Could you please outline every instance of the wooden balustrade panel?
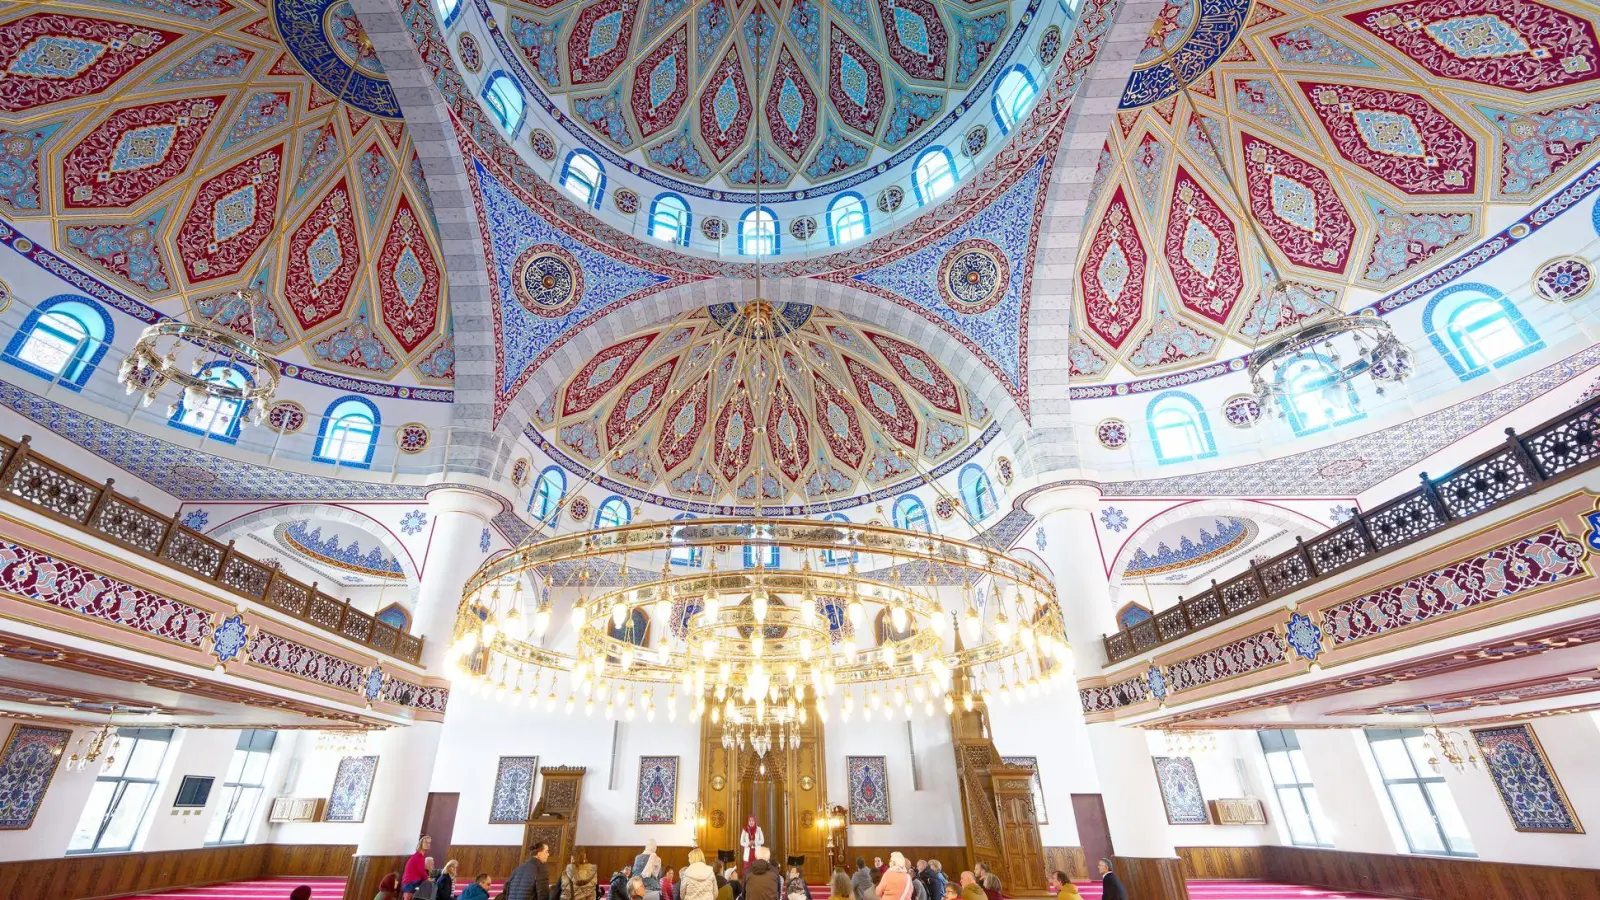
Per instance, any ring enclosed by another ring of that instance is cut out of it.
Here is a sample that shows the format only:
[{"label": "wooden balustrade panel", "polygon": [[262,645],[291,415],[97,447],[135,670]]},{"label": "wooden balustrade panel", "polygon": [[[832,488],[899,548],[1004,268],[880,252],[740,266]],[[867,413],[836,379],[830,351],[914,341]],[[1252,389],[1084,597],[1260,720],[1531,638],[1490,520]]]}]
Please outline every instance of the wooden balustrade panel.
[{"label": "wooden balustrade panel", "polygon": [[1177,847],[1176,851],[1182,861],[1184,876],[1189,879],[1216,879],[1231,880],[1264,878],[1261,848],[1253,846],[1214,847]]},{"label": "wooden balustrade panel", "polygon": [[349,873],[352,859],[356,851],[356,845],[275,844],[267,845],[267,853],[262,876],[343,877]]},{"label": "wooden balustrade panel", "polygon": [[1345,891],[1362,891],[1418,900],[1600,900],[1600,870],[1529,865],[1434,857],[1369,854],[1299,848],[1271,846],[1261,848],[1264,878],[1274,881],[1314,885]]},{"label": "wooden balustrade panel", "polygon": [[1046,846],[1044,850],[1047,871],[1064,871],[1072,881],[1090,881],[1095,875],[1091,873],[1085,850],[1080,846]]}]

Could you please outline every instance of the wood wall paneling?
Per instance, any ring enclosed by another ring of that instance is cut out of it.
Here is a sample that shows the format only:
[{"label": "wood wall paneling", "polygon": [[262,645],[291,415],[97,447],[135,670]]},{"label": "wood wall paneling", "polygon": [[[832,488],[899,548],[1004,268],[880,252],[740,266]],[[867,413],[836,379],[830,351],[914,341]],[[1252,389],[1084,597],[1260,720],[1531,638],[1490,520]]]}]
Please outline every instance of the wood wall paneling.
[{"label": "wood wall paneling", "polygon": [[259,877],[264,867],[267,846],[258,844],[146,853],[103,854],[0,863],[0,898],[26,898],[47,896],[54,900],[85,900],[89,898],[114,897],[166,888],[189,886]]},{"label": "wood wall paneling", "polygon": [[1093,878],[1085,848],[1074,846],[1048,846],[1044,848],[1046,871],[1064,871],[1072,881],[1087,881]]},{"label": "wood wall paneling", "polygon": [[1177,858],[1149,858],[1114,856],[1114,867],[1129,897],[1138,900],[1188,900],[1188,893],[1181,860]]},{"label": "wood wall paneling", "polygon": [[369,856],[358,855],[351,857],[351,864],[343,896],[344,900],[368,900],[376,895],[379,885],[385,876],[390,873],[400,874],[409,855]]},{"label": "wood wall paneling", "polygon": [[1361,891],[1416,900],[1594,900],[1600,900],[1600,870],[1512,864],[1452,858],[1366,854],[1290,847],[1262,846],[1263,877],[1275,881],[1316,885],[1338,890]]},{"label": "wood wall paneling", "polygon": [[266,854],[262,874],[269,876],[340,877],[348,874],[356,849],[355,845],[274,844],[265,846]]},{"label": "wood wall paneling", "polygon": [[1263,878],[1261,847],[1236,847],[1177,847],[1176,851],[1181,860],[1185,877],[1189,879],[1258,880]]},{"label": "wood wall paneling", "polygon": [[1093,873],[1099,860],[1113,855],[1114,851],[1105,810],[1103,795],[1098,793],[1085,794],[1072,794],[1071,799],[1077,832],[1086,862],[1086,871]]}]

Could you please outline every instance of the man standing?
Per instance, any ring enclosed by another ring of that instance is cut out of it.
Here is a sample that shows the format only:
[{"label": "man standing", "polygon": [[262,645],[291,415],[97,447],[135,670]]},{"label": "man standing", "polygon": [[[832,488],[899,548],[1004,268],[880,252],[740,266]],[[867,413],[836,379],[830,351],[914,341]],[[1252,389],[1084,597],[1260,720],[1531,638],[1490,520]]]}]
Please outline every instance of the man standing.
[{"label": "man standing", "polygon": [[1101,858],[1096,866],[1102,881],[1102,900],[1127,900],[1127,895],[1124,888],[1121,884],[1119,878],[1113,870],[1111,860],[1107,858]]},{"label": "man standing", "polygon": [[504,888],[507,900],[550,900],[551,895],[550,884],[546,863],[550,854],[550,849],[547,843],[541,841],[534,844],[532,848],[532,855],[514,870],[507,879]]},{"label": "man standing", "polygon": [[856,861],[857,869],[852,878],[852,887],[855,900],[876,900],[876,892],[871,870],[867,866],[864,857],[857,856]]},{"label": "man standing", "polygon": [[744,877],[744,900],[783,900],[783,891],[781,873],[770,862],[770,848],[762,847],[756,850],[756,859]]},{"label": "man standing", "polygon": [[756,818],[753,814],[748,816],[744,830],[740,833],[740,843],[742,867],[746,872],[753,865],[756,859],[756,851],[764,846],[764,835],[761,829],[756,825]]}]

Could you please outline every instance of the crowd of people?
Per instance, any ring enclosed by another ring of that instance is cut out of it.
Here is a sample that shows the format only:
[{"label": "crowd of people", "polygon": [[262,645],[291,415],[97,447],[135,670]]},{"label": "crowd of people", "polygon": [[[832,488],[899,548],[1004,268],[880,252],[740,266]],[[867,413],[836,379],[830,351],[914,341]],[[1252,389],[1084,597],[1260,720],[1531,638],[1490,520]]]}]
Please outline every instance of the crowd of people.
[{"label": "crowd of people", "polygon": [[[691,849],[681,874],[664,865],[653,840],[630,863],[612,874],[602,893],[596,868],[579,849],[553,881],[547,865],[551,849],[544,842],[534,844],[530,857],[512,871],[499,894],[491,895],[491,874],[479,872],[458,895],[459,863],[453,859],[437,870],[430,855],[431,838],[423,836],[400,873],[390,873],[383,879],[374,900],[811,900],[810,890],[799,867],[791,864],[784,872],[772,862],[769,848],[758,847],[743,874],[734,865],[711,865],[700,848]],[[875,856],[870,867],[864,857],[856,857],[854,872],[836,867],[831,874],[828,900],[1004,900],[1001,879],[981,861],[951,880],[938,859],[909,861],[897,850],[886,861]],[[1104,900],[1128,900],[1110,859],[1100,859],[1096,866]],[[1079,892],[1065,872],[1049,872],[1050,889],[1058,900],[1079,900]],[[309,900],[310,888],[301,886],[290,900]]]}]

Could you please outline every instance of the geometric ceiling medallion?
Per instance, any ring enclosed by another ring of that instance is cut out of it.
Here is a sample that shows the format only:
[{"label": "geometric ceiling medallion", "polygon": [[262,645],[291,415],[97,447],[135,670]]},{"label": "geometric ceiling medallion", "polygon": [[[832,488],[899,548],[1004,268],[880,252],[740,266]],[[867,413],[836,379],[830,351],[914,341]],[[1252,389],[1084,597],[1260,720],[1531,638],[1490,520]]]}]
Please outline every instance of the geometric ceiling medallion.
[{"label": "geometric ceiling medallion", "polygon": [[765,114],[768,134],[781,151],[793,161],[799,163],[808,151],[817,136],[819,114],[817,96],[786,45],[779,50],[779,57],[770,82],[772,86],[771,93],[765,99]]},{"label": "geometric ceiling medallion", "polygon": [[1406,194],[1476,194],[1475,166],[1476,144],[1459,126],[1420,95],[1381,89],[1324,82],[1300,82],[1299,87],[1319,117],[1341,156]]},{"label": "geometric ceiling medallion", "polygon": [[946,76],[946,63],[948,36],[937,9],[929,0],[878,0],[877,6],[884,25],[884,32],[889,56],[908,75],[917,80],[943,82]]},{"label": "geometric ceiling medallion", "polygon": [[635,69],[631,97],[632,110],[642,137],[648,138],[670,126],[683,108],[688,96],[689,57],[687,27],[681,27],[648,54]]},{"label": "geometric ceiling medallion", "polygon": [[1292,263],[1335,274],[1343,274],[1348,264],[1356,230],[1355,224],[1326,173],[1305,160],[1247,132],[1241,132],[1241,148],[1250,205],[1257,219],[1276,245]]},{"label": "geometric ceiling medallion", "polygon": [[583,6],[567,39],[567,57],[571,85],[597,84],[606,81],[628,57],[638,4],[629,0],[601,0]]},{"label": "geometric ceiling medallion", "polygon": [[1004,251],[992,242],[979,238],[972,238],[957,244],[949,250],[941,261],[937,282],[940,296],[956,311],[970,315],[982,314],[997,305],[1004,296],[1010,285],[1010,266]]},{"label": "geometric ceiling medallion", "polygon": [[706,81],[699,99],[699,119],[701,136],[718,163],[725,162],[745,140],[752,120],[750,95],[737,45],[732,46]]},{"label": "geometric ceiling medallion", "polygon": [[1220,325],[1225,323],[1243,291],[1243,276],[1234,225],[1196,179],[1181,164],[1177,171],[1164,248],[1165,256],[1184,308]]},{"label": "geometric ceiling medallion", "polygon": [[70,187],[65,191],[64,204],[67,209],[119,208],[132,206],[179,175],[187,168],[228,97],[223,94],[157,102],[121,108],[107,116],[66,155],[61,164],[62,182]]},{"label": "geometric ceiling medallion", "polygon": [[513,288],[519,304],[530,313],[545,318],[558,318],[570,312],[582,299],[584,291],[584,273],[578,261],[570,252],[555,244],[535,244],[522,252],[513,266]]},{"label": "geometric ceiling medallion", "polygon": [[38,12],[0,25],[0,72],[5,72],[5,89],[0,92],[0,112],[24,112],[58,102],[105,92],[139,65],[174,45],[183,34],[94,18]]}]

